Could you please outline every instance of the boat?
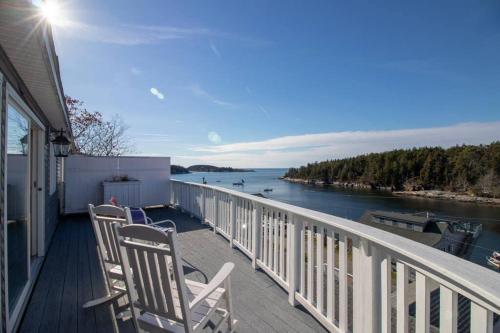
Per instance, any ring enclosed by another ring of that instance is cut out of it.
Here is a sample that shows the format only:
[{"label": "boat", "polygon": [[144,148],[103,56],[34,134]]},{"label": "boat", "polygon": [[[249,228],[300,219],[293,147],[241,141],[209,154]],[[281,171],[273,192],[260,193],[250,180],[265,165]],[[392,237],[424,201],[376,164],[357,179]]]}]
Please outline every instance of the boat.
[{"label": "boat", "polygon": [[488,264],[497,268],[498,269],[500,269],[500,252],[498,251],[493,251],[491,256],[490,257],[486,257]]},{"label": "boat", "polygon": [[271,188],[266,188],[262,191],[267,192],[271,192],[274,190]]},{"label": "boat", "polygon": [[235,182],[231,185],[236,186],[244,186],[245,182],[243,179],[239,182]]},{"label": "boat", "polygon": [[490,266],[493,266],[497,268],[498,269],[500,269],[500,260],[495,259],[494,257],[486,257],[487,261]]}]

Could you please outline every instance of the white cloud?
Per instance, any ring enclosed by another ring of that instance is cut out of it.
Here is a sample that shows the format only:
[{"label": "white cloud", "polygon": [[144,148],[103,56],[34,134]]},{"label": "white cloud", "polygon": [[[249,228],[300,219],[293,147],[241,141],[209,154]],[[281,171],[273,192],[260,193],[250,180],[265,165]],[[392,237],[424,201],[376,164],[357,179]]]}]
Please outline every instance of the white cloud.
[{"label": "white cloud", "polygon": [[213,131],[212,131],[208,133],[208,137],[209,141],[215,144],[219,144],[221,142],[221,138],[220,136],[217,132]]},{"label": "white cloud", "polygon": [[463,123],[442,127],[376,131],[356,131],[336,132],[279,137],[263,141],[245,142],[221,145],[196,147],[191,149],[203,155],[179,156],[179,158],[199,163],[215,163],[237,167],[285,167],[296,166],[311,162],[329,159],[347,157],[374,152],[380,152],[395,149],[428,146],[435,146],[448,147],[459,144],[486,144],[496,140],[500,140],[500,122],[492,122],[488,123]]},{"label": "white cloud", "polygon": [[128,25],[102,26],[73,21],[63,29],[56,30],[60,36],[101,43],[129,46],[151,44],[155,44],[169,40],[176,40],[206,36],[214,34],[209,29],[201,28],[184,28],[169,26],[144,26]]},{"label": "white cloud", "polygon": [[234,40],[244,46],[255,47],[264,47],[272,45],[270,41],[223,32],[201,27],[183,27],[152,25],[129,25],[125,24],[117,25],[99,25],[76,21],[69,21],[60,29],[55,27],[58,36],[62,38],[68,38],[100,43],[113,44],[125,46],[130,46],[154,44],[158,44],[166,41],[202,38],[220,38]]},{"label": "white cloud", "polygon": [[151,94],[157,97],[158,99],[163,100],[164,98],[164,94],[160,92],[157,88],[153,87],[150,90]]},{"label": "white cloud", "polygon": [[188,87],[188,89],[196,96],[210,100],[213,103],[217,105],[230,108],[234,108],[237,107],[235,104],[219,99],[214,96],[210,94],[199,85],[195,84]]},{"label": "white cloud", "polygon": [[212,51],[217,57],[221,58],[221,55],[218,49],[215,44],[211,41],[210,40],[209,45]]}]

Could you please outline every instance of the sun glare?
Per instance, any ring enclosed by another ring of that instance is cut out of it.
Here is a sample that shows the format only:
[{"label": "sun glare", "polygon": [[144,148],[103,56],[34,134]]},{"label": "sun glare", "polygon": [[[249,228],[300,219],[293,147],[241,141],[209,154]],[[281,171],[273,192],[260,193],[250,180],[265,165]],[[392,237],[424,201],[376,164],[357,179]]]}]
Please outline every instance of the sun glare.
[{"label": "sun glare", "polygon": [[64,23],[63,15],[60,8],[59,4],[54,1],[46,1],[40,6],[42,14],[44,17],[50,24],[58,26],[63,25]]}]

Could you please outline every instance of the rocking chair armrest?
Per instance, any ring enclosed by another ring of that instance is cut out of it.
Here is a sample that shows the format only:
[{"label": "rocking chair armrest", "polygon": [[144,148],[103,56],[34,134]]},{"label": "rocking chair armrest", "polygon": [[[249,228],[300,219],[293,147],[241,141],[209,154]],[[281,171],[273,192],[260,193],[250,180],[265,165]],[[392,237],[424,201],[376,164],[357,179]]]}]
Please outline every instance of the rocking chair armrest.
[{"label": "rocking chair armrest", "polygon": [[153,222],[152,221],[149,217],[148,220],[148,226],[158,226],[162,224],[167,223],[171,224],[176,231],[176,225],[174,221],[167,219],[168,220],[164,220]]},{"label": "rocking chair armrest", "polygon": [[229,262],[225,263],[219,271],[204,289],[196,297],[189,305],[190,310],[196,307],[204,300],[209,296],[222,284],[228,279],[231,273],[234,268],[234,263]]}]

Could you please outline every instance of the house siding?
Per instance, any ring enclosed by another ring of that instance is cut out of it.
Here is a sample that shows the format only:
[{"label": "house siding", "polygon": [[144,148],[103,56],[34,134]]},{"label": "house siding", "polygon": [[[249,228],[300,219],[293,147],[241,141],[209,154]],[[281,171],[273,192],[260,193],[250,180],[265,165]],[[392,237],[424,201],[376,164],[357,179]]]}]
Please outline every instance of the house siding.
[{"label": "house siding", "polygon": [[6,81],[0,72],[1,91],[0,92],[1,97],[0,101],[0,181],[0,254],[0,284],[1,288],[0,293],[0,299],[1,321],[0,332],[6,332],[6,311],[5,302],[6,298],[5,289],[5,251],[4,224],[7,222],[4,220],[5,204],[5,190],[4,186],[5,180],[5,162],[6,140],[5,134],[6,122],[6,108],[7,104]]}]

